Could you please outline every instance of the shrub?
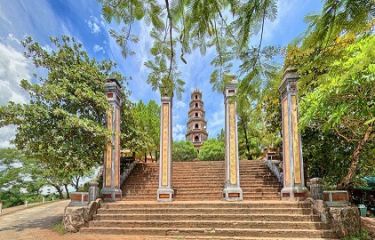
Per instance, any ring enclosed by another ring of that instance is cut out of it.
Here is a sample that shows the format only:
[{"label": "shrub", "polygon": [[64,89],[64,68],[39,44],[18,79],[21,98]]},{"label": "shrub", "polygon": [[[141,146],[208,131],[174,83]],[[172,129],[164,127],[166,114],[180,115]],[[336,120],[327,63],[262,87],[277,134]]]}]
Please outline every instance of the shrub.
[{"label": "shrub", "polygon": [[225,156],[225,150],[224,143],[215,139],[211,139],[204,142],[199,151],[198,158],[200,160],[205,161],[209,161],[224,160]]},{"label": "shrub", "polygon": [[364,230],[362,230],[360,231],[355,234],[348,236],[344,237],[343,240],[369,240],[372,238],[370,237],[368,232]]},{"label": "shrub", "polygon": [[187,141],[179,141],[173,143],[172,152],[172,157],[173,161],[189,161],[193,160],[197,158],[197,151],[192,143]]}]

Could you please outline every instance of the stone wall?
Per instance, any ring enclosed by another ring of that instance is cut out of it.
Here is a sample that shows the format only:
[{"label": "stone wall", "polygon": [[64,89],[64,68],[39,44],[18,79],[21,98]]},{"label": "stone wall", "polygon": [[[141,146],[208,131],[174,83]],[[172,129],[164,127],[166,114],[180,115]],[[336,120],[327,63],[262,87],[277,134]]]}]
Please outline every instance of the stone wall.
[{"label": "stone wall", "polygon": [[93,201],[86,205],[77,206],[73,205],[68,205],[65,209],[64,213],[63,222],[64,227],[67,232],[78,232],[81,227],[86,226],[87,226],[88,222],[93,219],[93,217],[97,212],[101,205],[102,201],[101,199],[97,199],[96,201]]},{"label": "stone wall", "polygon": [[375,219],[373,218],[365,217],[361,217],[361,222],[362,228],[366,230],[372,238],[373,239],[375,239]]},{"label": "stone wall", "polygon": [[344,237],[352,235],[358,233],[361,229],[361,223],[359,209],[355,206],[348,206],[327,207],[327,204],[322,200],[316,200],[309,198],[308,200],[311,202],[314,214],[316,214],[320,216],[322,222],[329,224],[336,234],[340,239]]}]

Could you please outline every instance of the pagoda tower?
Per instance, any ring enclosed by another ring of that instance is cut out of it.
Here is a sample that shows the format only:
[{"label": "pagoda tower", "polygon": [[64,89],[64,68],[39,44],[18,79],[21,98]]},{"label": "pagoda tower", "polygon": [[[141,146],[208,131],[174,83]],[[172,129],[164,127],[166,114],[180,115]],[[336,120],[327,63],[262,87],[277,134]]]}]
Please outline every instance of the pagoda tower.
[{"label": "pagoda tower", "polygon": [[205,115],[204,104],[202,100],[202,92],[195,88],[191,95],[191,100],[189,106],[187,129],[186,137],[187,141],[191,141],[198,150],[203,143],[203,142],[207,140],[208,136],[207,129],[207,123],[205,119]]}]

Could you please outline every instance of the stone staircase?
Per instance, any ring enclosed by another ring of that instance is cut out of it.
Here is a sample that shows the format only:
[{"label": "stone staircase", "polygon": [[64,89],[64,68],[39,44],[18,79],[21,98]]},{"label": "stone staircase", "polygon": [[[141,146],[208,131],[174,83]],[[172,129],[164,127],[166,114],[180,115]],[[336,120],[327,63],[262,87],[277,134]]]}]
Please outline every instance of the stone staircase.
[{"label": "stone staircase", "polygon": [[251,201],[235,202],[213,201],[177,201],[169,203],[123,201],[115,203],[108,203],[103,206],[88,227],[81,229],[81,233],[102,234],[119,234],[137,236],[154,236],[172,237],[172,239],[184,239],[188,236],[192,239],[288,239],[334,239],[335,235],[326,224],[321,223],[319,217],[312,214],[311,207],[308,203],[277,201]]},{"label": "stone staircase", "polygon": [[[175,191],[175,200],[179,200],[183,201],[188,200],[221,200],[225,177],[224,161],[212,161],[208,162],[173,162],[173,175],[172,184]],[[264,164],[263,161],[249,161],[245,160],[240,162],[240,181],[244,196],[244,200],[276,200],[280,199],[280,186],[276,179]],[[145,164],[139,163],[128,178],[123,187],[124,200],[156,200],[156,191],[158,187],[158,179],[159,169],[158,164]]]},{"label": "stone staircase", "polygon": [[245,200],[240,202],[230,202],[222,201],[222,194],[224,178],[224,162],[220,161],[213,162],[173,162],[173,185],[175,192],[175,201],[168,203],[160,203],[156,201],[156,192],[158,185],[158,164],[138,164],[126,181],[123,187],[124,201],[104,204],[87,227],[81,228],[81,234],[113,234],[126,235],[128,239],[224,239],[261,240],[312,239],[335,239],[334,232],[325,224],[321,222],[319,217],[313,214],[310,203],[304,202],[295,202],[281,201],[279,195],[280,187],[278,182],[264,165],[262,161],[240,161],[240,178]]}]

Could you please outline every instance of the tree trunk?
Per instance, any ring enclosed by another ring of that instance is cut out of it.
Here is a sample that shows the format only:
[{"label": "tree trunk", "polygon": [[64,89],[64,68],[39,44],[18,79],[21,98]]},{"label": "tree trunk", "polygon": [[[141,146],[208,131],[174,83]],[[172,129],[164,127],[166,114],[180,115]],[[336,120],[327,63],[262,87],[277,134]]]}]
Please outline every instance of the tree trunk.
[{"label": "tree trunk", "polygon": [[76,176],[78,177],[74,177],[72,181],[72,185],[73,185],[76,191],[79,191],[79,186],[80,176]]},{"label": "tree trunk", "polygon": [[60,187],[60,186],[50,184],[56,189],[57,193],[58,192],[60,200],[61,199],[63,199],[64,198],[63,193]]},{"label": "tree trunk", "polygon": [[69,200],[70,196],[68,188],[68,184],[64,184],[64,187],[66,192],[67,200],[68,198]]},{"label": "tree trunk", "polygon": [[372,125],[367,128],[367,129],[363,137],[358,143],[356,147],[351,156],[351,164],[346,175],[341,181],[338,185],[339,190],[340,189],[347,189],[351,183],[356,173],[359,164],[360,156],[362,150],[366,143],[369,139],[371,137],[372,131],[373,130]]},{"label": "tree trunk", "polygon": [[247,131],[246,127],[244,123],[241,124],[244,131],[245,143],[247,151],[247,155],[246,153],[248,159],[249,161],[251,157],[250,152],[249,139],[248,141]]}]

